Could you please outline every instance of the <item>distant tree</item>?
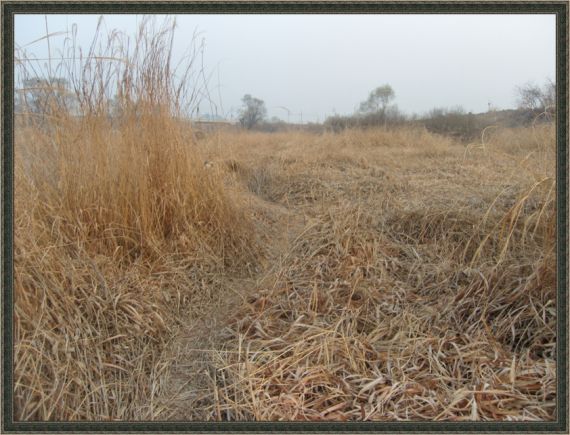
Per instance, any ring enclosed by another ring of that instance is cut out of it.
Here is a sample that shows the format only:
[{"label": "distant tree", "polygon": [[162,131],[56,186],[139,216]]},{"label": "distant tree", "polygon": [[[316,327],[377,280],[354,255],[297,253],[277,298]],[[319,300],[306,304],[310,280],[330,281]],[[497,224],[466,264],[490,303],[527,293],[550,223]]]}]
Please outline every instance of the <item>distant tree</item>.
[{"label": "distant tree", "polygon": [[359,111],[362,114],[366,115],[375,114],[380,115],[381,120],[386,124],[386,112],[389,104],[395,97],[395,93],[390,85],[386,84],[371,91],[367,99],[360,104]]},{"label": "distant tree", "polygon": [[239,120],[242,126],[248,129],[252,129],[262,121],[265,117],[267,113],[264,101],[257,98],[252,97],[250,94],[246,94],[242,99],[243,106],[240,112]]},{"label": "distant tree", "polygon": [[549,79],[548,79],[543,87],[544,99],[545,105],[546,103],[546,108],[551,107],[554,109],[556,108],[556,86],[555,82]]},{"label": "distant tree", "polygon": [[22,97],[23,101],[20,103],[20,107],[32,113],[44,115],[60,111],[67,111],[72,110],[75,103],[75,96],[69,89],[69,84],[67,80],[63,78],[51,78],[47,79],[39,78],[30,78],[23,81],[24,87]]},{"label": "distant tree", "polygon": [[516,88],[516,92],[518,96],[518,104],[519,108],[525,110],[533,112],[538,111],[553,110],[555,106],[556,92],[555,82],[548,80],[542,87],[538,85],[530,82]]}]

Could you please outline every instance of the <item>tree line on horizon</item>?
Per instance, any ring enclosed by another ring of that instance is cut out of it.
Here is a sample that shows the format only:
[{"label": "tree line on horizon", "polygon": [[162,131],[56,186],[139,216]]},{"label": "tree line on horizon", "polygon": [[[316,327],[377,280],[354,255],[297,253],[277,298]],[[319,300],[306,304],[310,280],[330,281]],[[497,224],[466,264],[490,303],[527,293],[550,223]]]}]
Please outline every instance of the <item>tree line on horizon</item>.
[{"label": "tree line on horizon", "polygon": [[[372,90],[354,113],[349,115],[335,115],[327,117],[320,126],[325,130],[336,132],[349,128],[389,127],[410,124],[420,124],[431,132],[456,136],[461,139],[471,139],[489,123],[488,115],[468,113],[460,106],[449,108],[435,108],[423,115],[408,115],[401,111],[393,102],[396,97],[394,89],[387,83]],[[66,79],[58,77],[47,78],[29,78],[24,80],[22,89],[16,90],[15,113],[30,113],[40,118],[62,110],[73,113],[78,103]],[[531,82],[516,87],[517,101],[517,109],[495,111],[490,108],[489,112],[501,117],[509,126],[526,125],[536,120],[541,114],[545,115],[542,120],[552,119],[556,104],[556,86],[552,80],[547,80],[542,86]],[[292,125],[277,118],[267,119],[267,109],[264,101],[249,94],[244,94],[238,119],[241,127],[250,130],[275,131],[286,129]],[[112,117],[117,115],[114,100],[109,101],[108,115]],[[307,128],[318,129],[319,123],[308,123]]]},{"label": "tree line on horizon", "polygon": [[[459,139],[471,139],[492,122],[496,122],[499,118],[509,126],[527,125],[537,120],[553,120],[556,104],[556,86],[552,80],[547,80],[542,86],[531,82],[516,87],[517,101],[517,108],[498,111],[489,107],[488,113],[476,114],[466,111],[460,106],[448,108],[435,108],[423,115],[406,115],[393,102],[396,97],[395,90],[387,83],[372,90],[366,99],[361,102],[355,113],[343,116],[339,115],[329,116],[322,125],[325,129],[336,132],[349,128],[387,127],[408,124],[421,124],[430,132],[455,136]],[[266,120],[267,111],[264,101],[247,94],[242,99],[243,104],[239,119],[241,126],[247,129],[257,129],[267,131],[275,131],[288,126],[286,122],[275,118],[270,121]],[[315,127],[319,123],[310,123],[308,128]]]}]

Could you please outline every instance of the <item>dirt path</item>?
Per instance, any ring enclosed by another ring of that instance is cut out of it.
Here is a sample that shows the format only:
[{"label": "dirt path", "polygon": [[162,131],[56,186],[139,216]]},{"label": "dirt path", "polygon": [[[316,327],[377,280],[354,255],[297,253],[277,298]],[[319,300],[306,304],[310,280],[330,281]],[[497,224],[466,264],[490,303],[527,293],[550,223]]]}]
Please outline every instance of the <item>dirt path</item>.
[{"label": "dirt path", "polygon": [[253,201],[252,207],[260,217],[259,225],[264,227],[266,237],[267,251],[261,270],[254,276],[249,278],[240,278],[230,277],[224,278],[222,293],[215,304],[210,305],[203,315],[190,318],[181,328],[171,347],[166,353],[175,360],[165,380],[163,412],[159,415],[159,419],[176,420],[203,420],[207,417],[202,414],[204,407],[202,401],[209,393],[215,376],[212,363],[215,352],[221,350],[227,338],[224,330],[237,307],[247,302],[247,298],[269,283],[281,263],[288,254],[292,244],[305,226],[305,215],[298,209],[288,208],[278,203],[268,202],[256,197]]}]

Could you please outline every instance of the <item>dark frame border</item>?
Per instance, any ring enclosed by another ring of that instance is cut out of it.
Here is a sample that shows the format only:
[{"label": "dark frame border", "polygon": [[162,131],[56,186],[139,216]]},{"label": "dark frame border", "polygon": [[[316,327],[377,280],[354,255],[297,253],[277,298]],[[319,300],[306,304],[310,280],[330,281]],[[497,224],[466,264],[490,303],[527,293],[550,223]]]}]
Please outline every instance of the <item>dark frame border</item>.
[{"label": "dark frame border", "polygon": [[[269,2],[239,1],[172,2],[140,1],[125,2],[35,1],[8,1],[1,4],[2,33],[1,46],[2,59],[2,145],[1,149],[2,171],[1,201],[2,213],[1,223],[2,239],[1,255],[2,293],[2,423],[0,431],[4,433],[72,433],[127,432],[131,433],[238,432],[252,433],[283,432],[319,432],[330,433],[383,432],[430,433],[434,432],[463,433],[483,432],[494,433],[568,433],[568,260],[568,32],[568,19],[569,5],[566,1],[530,2],[517,1],[483,2],[450,1],[446,2],[423,1],[378,2],[273,1]],[[137,13],[170,14],[422,14],[556,14],[557,154],[556,168],[557,186],[557,420],[552,422],[354,422],[349,423],[315,422],[134,422],[17,422],[13,420],[13,212],[14,164],[13,142],[14,14],[68,14],[71,8],[74,13],[93,14],[133,14]]]}]

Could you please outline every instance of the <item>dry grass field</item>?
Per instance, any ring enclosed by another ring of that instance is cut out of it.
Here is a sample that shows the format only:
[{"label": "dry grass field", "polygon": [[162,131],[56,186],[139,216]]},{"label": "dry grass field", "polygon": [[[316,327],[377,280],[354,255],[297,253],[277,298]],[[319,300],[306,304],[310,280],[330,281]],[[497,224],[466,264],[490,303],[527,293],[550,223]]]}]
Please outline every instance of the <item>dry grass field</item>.
[{"label": "dry grass field", "polygon": [[555,417],[555,222],[554,131],[552,126],[496,131],[483,144],[464,145],[418,130],[347,131],[339,134],[219,132],[195,142],[191,131],[166,116],[156,116],[112,129],[96,120],[67,123],[48,134],[28,128],[18,129],[16,153],[16,410],[20,419],[392,420],[547,420]]},{"label": "dry grass field", "polygon": [[[553,124],[489,129],[479,141],[466,144],[414,128],[349,130],[339,133],[215,131],[199,136],[170,110],[177,91],[169,81],[165,34],[137,42],[151,54],[118,69],[125,103],[121,115],[111,119],[96,105],[84,105],[81,118],[62,112],[43,116],[42,122],[18,122],[15,131],[15,411],[17,420],[305,420],[315,421],[422,420],[554,420],[556,396],[555,133]],[[79,77],[102,86],[81,101],[104,102],[105,69],[85,68]]]}]

